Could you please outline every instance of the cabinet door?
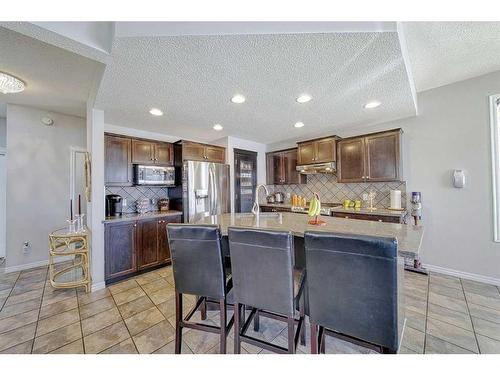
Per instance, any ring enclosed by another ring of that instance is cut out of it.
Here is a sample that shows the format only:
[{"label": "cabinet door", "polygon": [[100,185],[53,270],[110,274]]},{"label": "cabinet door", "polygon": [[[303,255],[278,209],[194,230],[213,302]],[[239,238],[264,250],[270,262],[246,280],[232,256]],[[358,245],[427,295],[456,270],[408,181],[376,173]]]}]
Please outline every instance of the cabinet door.
[{"label": "cabinet door", "polygon": [[385,133],[365,137],[366,151],[366,179],[370,181],[396,181],[400,179],[400,133],[398,130],[397,132]]},{"label": "cabinet door", "polygon": [[315,147],[315,143],[313,142],[308,142],[306,143],[302,143],[298,145],[298,161],[299,165],[310,164],[315,163],[316,152]]},{"label": "cabinet door", "polygon": [[273,184],[282,184],[285,182],[283,166],[283,157],[282,153],[273,153],[275,154],[271,154],[271,164],[273,179]]},{"label": "cabinet door", "polygon": [[131,139],[116,136],[106,135],[105,138],[105,185],[112,186],[128,186],[132,185],[131,145]]},{"label": "cabinet door", "polygon": [[156,144],[155,145],[155,163],[157,164],[168,165],[172,165],[173,163],[173,145],[168,143],[158,143]]},{"label": "cabinet door", "polygon": [[158,243],[158,226],[157,219],[151,219],[147,220],[142,220],[138,222],[137,229],[137,265],[139,270],[159,264]]},{"label": "cabinet door", "polygon": [[163,218],[158,221],[158,243],[159,259],[159,263],[163,264],[164,263],[169,263],[171,260],[171,255],[169,247],[168,239],[167,234],[167,223],[181,223],[181,215],[173,217]]},{"label": "cabinet door", "polygon": [[306,182],[306,176],[298,173],[296,169],[297,163],[297,149],[285,151],[283,153],[284,175],[285,173],[284,179],[286,184],[301,184]]},{"label": "cabinet door", "polygon": [[192,160],[205,161],[205,148],[203,145],[195,143],[187,142],[186,141],[183,145],[182,155],[184,160]]},{"label": "cabinet door", "polygon": [[316,150],[315,163],[331,162],[336,160],[336,149],[335,144],[336,146],[335,138],[325,138],[327,139],[322,139],[315,142],[316,146]]},{"label": "cabinet door", "polygon": [[132,273],[136,271],[136,226],[135,222],[121,222],[123,223],[109,224],[105,225],[105,279],[107,280]]},{"label": "cabinet door", "polygon": [[338,182],[361,182],[365,181],[365,155],[364,138],[357,138],[353,139],[343,140],[338,142]]},{"label": "cabinet door", "polygon": [[220,147],[212,146],[205,146],[205,156],[207,161],[219,163],[225,163],[225,149]]},{"label": "cabinet door", "polygon": [[154,163],[154,143],[147,141],[132,139],[132,163],[141,164],[149,164]]}]

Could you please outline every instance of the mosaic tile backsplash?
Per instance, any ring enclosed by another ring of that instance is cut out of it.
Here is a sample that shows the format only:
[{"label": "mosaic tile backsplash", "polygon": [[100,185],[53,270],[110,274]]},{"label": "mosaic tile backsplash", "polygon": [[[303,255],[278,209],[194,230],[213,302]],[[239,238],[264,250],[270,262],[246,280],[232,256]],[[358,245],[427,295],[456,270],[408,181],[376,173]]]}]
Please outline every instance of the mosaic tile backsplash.
[{"label": "mosaic tile backsplash", "polygon": [[[291,195],[295,194],[305,196],[308,201],[311,199],[314,192],[319,193],[322,202],[335,203],[342,203],[344,199],[357,200],[362,200],[362,195],[373,190],[376,194],[374,201],[374,206],[381,207],[390,207],[390,190],[401,190],[402,198],[402,206],[406,208],[406,182],[382,182],[360,183],[337,183],[337,175],[329,174],[307,175],[307,184],[283,185],[267,185],[270,193],[279,191]],[[259,196],[264,201],[265,197]],[[367,204],[363,201],[362,206]]]},{"label": "mosaic tile backsplash", "polygon": [[[166,198],[168,197],[168,188],[164,187],[151,187],[143,186],[121,187],[115,187],[107,186],[105,189],[105,194],[117,194],[121,196],[127,201],[127,206],[123,208],[123,213],[136,213],[136,201],[141,198],[155,199]],[[158,208],[150,206],[150,211],[158,210]]]}]

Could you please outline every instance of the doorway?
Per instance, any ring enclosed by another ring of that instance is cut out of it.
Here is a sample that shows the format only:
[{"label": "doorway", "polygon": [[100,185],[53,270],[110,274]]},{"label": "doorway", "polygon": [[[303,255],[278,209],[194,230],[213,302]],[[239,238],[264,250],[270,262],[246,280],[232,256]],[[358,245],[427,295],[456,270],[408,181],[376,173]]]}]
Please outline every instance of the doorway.
[{"label": "doorway", "polygon": [[253,204],[257,180],[257,152],[238,149],[234,149],[234,173],[235,177],[234,186],[234,196],[235,212],[240,213],[251,212]]}]

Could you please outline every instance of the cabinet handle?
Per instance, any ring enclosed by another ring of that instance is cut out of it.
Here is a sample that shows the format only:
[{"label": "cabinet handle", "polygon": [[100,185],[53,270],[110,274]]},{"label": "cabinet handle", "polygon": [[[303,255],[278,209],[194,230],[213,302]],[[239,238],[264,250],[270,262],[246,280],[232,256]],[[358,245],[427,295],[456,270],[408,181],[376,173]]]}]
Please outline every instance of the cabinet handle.
[{"label": "cabinet handle", "polygon": [[137,224],[134,224],[134,227],[137,227]]}]

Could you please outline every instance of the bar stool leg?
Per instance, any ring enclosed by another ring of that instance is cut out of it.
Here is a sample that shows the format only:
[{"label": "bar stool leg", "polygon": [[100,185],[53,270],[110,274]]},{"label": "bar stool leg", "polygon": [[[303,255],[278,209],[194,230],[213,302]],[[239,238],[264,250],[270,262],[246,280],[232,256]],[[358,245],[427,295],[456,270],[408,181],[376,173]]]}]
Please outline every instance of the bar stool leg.
[{"label": "bar stool leg", "polygon": [[175,330],[176,328],[175,341],[175,354],[180,354],[181,352],[182,336],[182,328],[181,324],[183,313],[182,293],[177,293],[175,294],[176,302],[176,325]]},{"label": "bar stool leg", "polygon": [[201,303],[200,310],[201,316],[201,320],[206,320],[207,318],[207,308],[206,299],[205,297],[201,297],[199,298],[203,298],[203,302]]},{"label": "bar stool leg", "polygon": [[318,354],[318,344],[317,329],[317,325],[311,322],[310,325],[311,335],[310,339],[311,343],[311,354]]},{"label": "bar stool leg", "polygon": [[293,315],[292,317],[288,317],[287,322],[288,320],[288,353],[291,354],[295,354],[295,321]]},{"label": "bar stool leg", "polygon": [[300,334],[300,344],[303,346],[307,345],[306,344],[306,337],[305,318],[305,307],[303,302],[300,302],[300,310],[299,308],[300,313],[300,317],[303,321]]},{"label": "bar stool leg", "polygon": [[325,329],[323,328],[320,329],[319,338],[319,342],[320,352],[321,354],[325,354],[325,343],[326,339],[325,334]]},{"label": "bar stool leg", "polygon": [[226,302],[225,298],[221,298],[223,299],[220,299],[220,354],[226,354],[226,323],[227,317]]},{"label": "bar stool leg", "polygon": [[[234,305],[234,313],[233,311],[234,317],[234,354],[240,354],[241,350],[240,333],[240,326],[241,310],[241,306],[240,304],[235,302]],[[244,319],[243,322],[244,324]]]},{"label": "bar stool leg", "polygon": [[254,322],[254,326],[253,328],[255,332],[259,331],[260,325],[260,321],[259,310],[257,309],[255,314],[253,324]]}]

